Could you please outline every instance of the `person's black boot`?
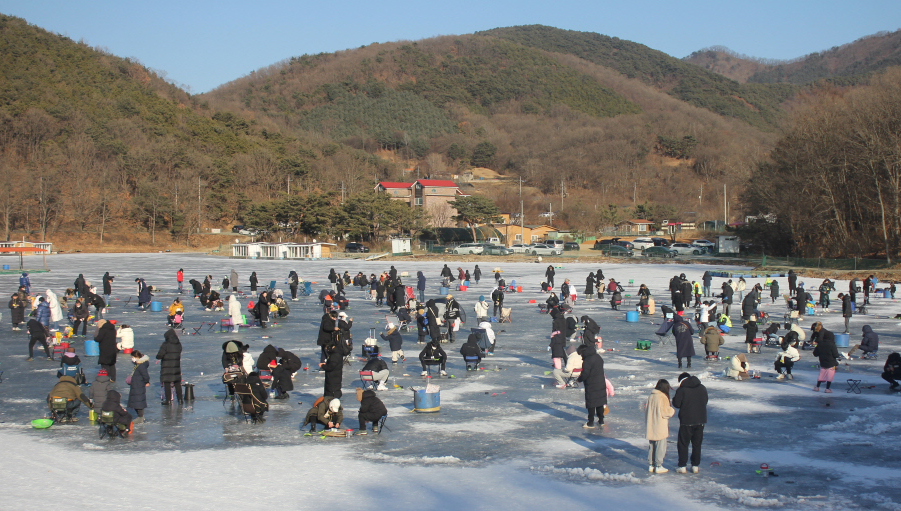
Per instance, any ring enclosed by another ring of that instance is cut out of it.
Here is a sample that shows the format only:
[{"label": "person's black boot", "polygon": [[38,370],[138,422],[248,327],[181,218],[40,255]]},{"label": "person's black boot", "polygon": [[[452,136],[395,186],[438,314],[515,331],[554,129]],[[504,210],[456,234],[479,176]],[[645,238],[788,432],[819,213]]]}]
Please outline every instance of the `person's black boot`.
[{"label": "person's black boot", "polygon": [[691,368],[691,357],[688,357],[687,360],[687,368]]},{"label": "person's black boot", "polygon": [[682,369],[682,362],[680,358],[678,361],[678,368]]}]

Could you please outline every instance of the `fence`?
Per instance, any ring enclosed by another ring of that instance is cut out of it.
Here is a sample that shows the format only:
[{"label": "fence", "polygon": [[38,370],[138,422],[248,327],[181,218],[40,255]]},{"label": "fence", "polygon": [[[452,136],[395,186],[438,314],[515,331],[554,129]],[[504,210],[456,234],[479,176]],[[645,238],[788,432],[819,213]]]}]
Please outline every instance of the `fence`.
[{"label": "fence", "polygon": [[813,258],[776,257],[763,255],[751,256],[750,255],[745,257],[751,261],[760,260],[760,267],[775,266],[789,266],[811,268],[842,270],[871,270],[888,269],[898,263],[889,263],[883,260],[856,258],[842,259]]}]

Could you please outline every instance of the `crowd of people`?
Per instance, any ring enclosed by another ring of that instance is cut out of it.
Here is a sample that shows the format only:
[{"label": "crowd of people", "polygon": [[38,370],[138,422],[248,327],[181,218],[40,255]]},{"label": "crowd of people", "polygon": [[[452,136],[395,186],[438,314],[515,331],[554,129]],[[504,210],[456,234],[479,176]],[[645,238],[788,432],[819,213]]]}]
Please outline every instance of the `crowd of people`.
[{"label": "crowd of people", "polygon": [[[358,288],[363,299],[380,308],[384,303],[394,316],[379,336],[390,347],[391,365],[383,359],[375,338],[366,338],[364,372],[370,375],[371,387],[356,390],[360,434],[365,434],[368,423],[375,429],[387,412],[377,393],[386,389],[393,366],[406,361],[403,332],[416,332],[422,375],[447,375],[448,354],[442,345],[456,342],[467,311],[450,291],[453,282],[479,282],[483,271],[477,265],[470,271],[458,266],[456,273],[445,264],[437,278],[443,291],[439,297],[426,299],[427,276],[418,270],[415,285],[408,286],[394,265],[380,274],[329,270],[328,287],[318,297],[323,310],[317,337],[319,371],[324,374],[322,396],[313,403],[302,424],[337,429],[343,425],[343,373],[353,349],[353,319],[348,314],[348,289]],[[752,380],[758,373],[751,366],[763,337],[779,346],[773,365],[778,380],[793,380],[792,369],[805,349],[811,348],[820,365],[814,390],[829,392],[839,361],[861,352],[866,358],[878,352],[878,336],[869,325],[863,325],[861,341],[845,354],[838,351],[834,334],[817,321],[811,326],[809,338],[796,321],[784,325],[788,332],[779,336],[780,326],[758,308],[767,290],[774,304],[781,297],[778,278],[750,286],[743,278],[725,280],[714,296],[710,271],[695,282],[683,273],[669,280],[669,305],[660,305],[663,320],[657,334],[674,336],[677,367],[691,369],[695,343],[703,344],[707,363],[720,360],[719,353],[731,328],[731,305],[738,300],[747,349],[730,359],[723,375],[737,381]],[[32,296],[30,276],[24,272],[9,303],[13,330],[29,329],[29,361],[33,360],[33,347],[40,344],[48,360],[55,332],[68,328],[68,335],[86,337],[88,323],[95,324],[99,369],[87,395],[79,389],[86,383],[79,358],[71,351],[63,356],[57,382],[46,398],[64,397],[67,404],[63,420],[76,421],[79,403],[113,415],[130,432],[133,424],[143,422],[150,382],[150,357],[135,349],[134,331],[127,325],[103,319],[115,277],[107,273],[102,277],[102,294],[81,274],[60,299],[52,290]],[[602,426],[614,390],[604,371],[604,346],[598,321],[583,313],[576,321],[576,310],[581,304],[578,291],[568,277],[555,289],[556,268],[547,266],[540,289],[548,293],[544,309],[551,317],[550,372],[558,389],[583,384],[588,430]],[[659,379],[646,404],[649,472],[663,474],[669,421],[679,409],[677,472],[698,472],[708,393],[698,377],[682,372],[674,396],[668,380]],[[255,420],[263,420],[271,399],[285,400],[294,389],[293,377],[303,366],[298,354],[269,344],[255,360],[248,345],[232,339],[222,345],[223,380],[234,403],[251,406]],[[290,299],[278,289],[260,288],[256,272],[249,274],[247,292],[240,291],[238,275],[233,268],[216,287],[213,276],[189,280],[191,294],[204,311],[226,311],[233,334],[246,324],[245,312],[259,328],[291,313],[287,301],[297,301],[300,290],[309,291],[303,279],[293,270],[286,276]],[[507,293],[514,292],[496,268],[492,288],[480,295],[471,308],[476,320],[459,351],[468,371],[478,369],[483,359],[494,355],[497,336],[495,329]],[[183,405],[180,332],[184,333],[184,269],[176,271],[178,294],[167,309],[167,329],[157,353],[162,405]],[[820,284],[817,304],[793,271],[788,273],[786,300],[789,321],[817,306],[827,309],[836,284],[827,278]],[[588,274],[581,299],[593,301],[609,298],[612,311],[623,305],[623,285],[599,269]],[[870,275],[861,287],[853,279],[847,293],[839,293],[847,334],[859,292],[865,305],[878,281]],[[901,355],[894,353],[887,359],[882,376],[893,390],[901,387]],[[117,387],[117,363],[121,354],[129,357],[127,406],[122,408]],[[639,313],[655,315],[657,303],[648,286],[642,283],[636,292]],[[139,311],[147,311],[157,290],[138,277],[135,290]],[[59,326],[68,317],[71,327]],[[250,298],[245,310],[240,299]]]}]

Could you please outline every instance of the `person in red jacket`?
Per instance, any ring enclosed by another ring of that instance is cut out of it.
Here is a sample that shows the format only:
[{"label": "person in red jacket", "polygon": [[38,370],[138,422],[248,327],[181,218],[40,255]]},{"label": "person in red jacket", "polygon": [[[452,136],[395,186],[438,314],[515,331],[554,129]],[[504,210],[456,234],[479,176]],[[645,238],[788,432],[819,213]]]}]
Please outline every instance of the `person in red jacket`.
[{"label": "person in red jacket", "polygon": [[178,290],[179,294],[182,294],[183,290],[183,269],[179,269],[176,274],[176,277],[178,285]]}]

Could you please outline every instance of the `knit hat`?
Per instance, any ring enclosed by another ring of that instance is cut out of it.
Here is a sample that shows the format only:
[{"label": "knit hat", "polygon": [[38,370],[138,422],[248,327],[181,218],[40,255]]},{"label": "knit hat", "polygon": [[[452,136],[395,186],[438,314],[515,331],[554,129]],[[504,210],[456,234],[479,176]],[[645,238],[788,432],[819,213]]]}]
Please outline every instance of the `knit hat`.
[{"label": "knit hat", "polygon": [[682,372],[678,377],[678,382],[680,383],[685,379],[690,377],[690,374],[686,372]]},{"label": "knit hat", "polygon": [[480,302],[485,300],[485,298],[482,294],[481,296],[480,294],[479,299]]},{"label": "knit hat", "polygon": [[337,413],[339,410],[341,406],[339,399],[335,398],[329,404],[329,411],[333,413]]}]

